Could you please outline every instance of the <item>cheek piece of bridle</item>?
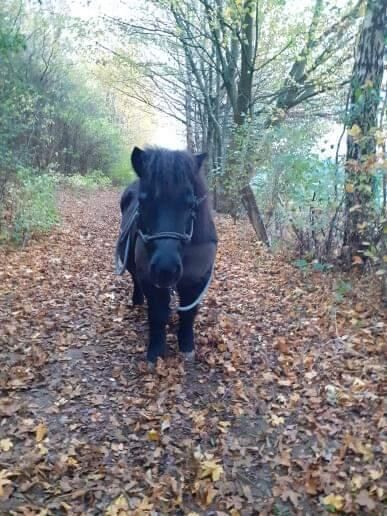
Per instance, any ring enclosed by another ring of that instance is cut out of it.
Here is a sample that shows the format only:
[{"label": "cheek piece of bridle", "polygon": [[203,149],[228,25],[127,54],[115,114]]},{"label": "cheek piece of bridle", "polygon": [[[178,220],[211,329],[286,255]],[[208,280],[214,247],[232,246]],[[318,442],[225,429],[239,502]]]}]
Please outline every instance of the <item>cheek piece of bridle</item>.
[{"label": "cheek piece of bridle", "polygon": [[189,243],[192,239],[194,228],[194,223],[196,216],[197,210],[201,203],[205,200],[207,196],[204,196],[198,199],[195,199],[194,204],[191,210],[190,217],[190,222],[189,231],[186,233],[182,233],[170,231],[166,231],[153,234],[147,234],[143,232],[140,228],[137,229],[137,233],[145,244],[148,244],[153,241],[163,239],[172,239],[181,241],[183,243]]}]

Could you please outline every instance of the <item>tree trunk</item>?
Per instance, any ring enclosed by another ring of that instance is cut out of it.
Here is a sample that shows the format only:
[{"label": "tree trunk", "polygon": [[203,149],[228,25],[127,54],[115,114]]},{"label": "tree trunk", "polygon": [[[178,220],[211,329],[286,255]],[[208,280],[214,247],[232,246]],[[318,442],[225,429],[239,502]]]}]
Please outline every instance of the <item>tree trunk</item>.
[{"label": "tree trunk", "polygon": [[380,100],[380,92],[383,75],[383,61],[385,46],[387,15],[387,9],[386,0],[368,0],[366,12],[360,34],[351,81],[349,121],[347,125],[351,128],[347,133],[346,184],[345,202],[346,214],[343,255],[346,259],[348,266],[352,263],[361,263],[366,256],[373,239],[373,226],[372,222],[373,208],[372,204],[373,196],[373,165],[375,161],[376,151],[375,130],[377,126],[377,113]]},{"label": "tree trunk", "polygon": [[252,225],[259,241],[261,241],[269,247],[269,241],[264,223],[260,212],[258,207],[254,193],[250,185],[244,186],[241,191],[241,196],[243,204],[247,212],[250,222]]}]

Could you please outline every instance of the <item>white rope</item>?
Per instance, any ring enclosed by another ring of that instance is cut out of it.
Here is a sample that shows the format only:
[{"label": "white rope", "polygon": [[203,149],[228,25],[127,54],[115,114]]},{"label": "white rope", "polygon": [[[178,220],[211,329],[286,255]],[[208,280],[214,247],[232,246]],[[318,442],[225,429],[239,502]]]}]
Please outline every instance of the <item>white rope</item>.
[{"label": "white rope", "polygon": [[215,260],[211,268],[211,271],[209,279],[206,284],[203,290],[199,295],[197,299],[194,302],[187,306],[181,307],[183,306],[178,306],[175,311],[182,312],[188,311],[196,307],[202,300],[206,294],[208,290],[213,277],[214,270],[215,266]]}]

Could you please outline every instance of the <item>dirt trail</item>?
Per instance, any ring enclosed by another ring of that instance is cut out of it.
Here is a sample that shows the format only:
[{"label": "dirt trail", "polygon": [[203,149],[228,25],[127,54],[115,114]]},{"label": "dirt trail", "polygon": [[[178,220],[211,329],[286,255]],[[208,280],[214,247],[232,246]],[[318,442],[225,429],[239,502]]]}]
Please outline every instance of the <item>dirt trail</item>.
[{"label": "dirt trail", "polygon": [[169,339],[172,356],[158,366],[157,372],[149,375],[144,362],[147,325],[145,309],[128,307],[131,291],[130,276],[113,276],[113,251],[118,225],[118,192],[105,191],[87,194],[61,194],[62,225],[58,230],[20,250],[0,249],[0,392],[0,514],[109,514],[212,514],[237,516],[255,514],[316,514],[334,510],[352,514],[382,514],[386,491],[385,461],[387,450],[386,419],[383,413],[383,383],[385,376],[383,353],[385,327],[382,313],[366,279],[342,299],[333,277],[311,272],[305,276],[255,243],[249,228],[222,218],[217,220],[220,241],[215,278],[197,321],[197,363],[185,367],[176,351],[175,322],[171,321]]}]

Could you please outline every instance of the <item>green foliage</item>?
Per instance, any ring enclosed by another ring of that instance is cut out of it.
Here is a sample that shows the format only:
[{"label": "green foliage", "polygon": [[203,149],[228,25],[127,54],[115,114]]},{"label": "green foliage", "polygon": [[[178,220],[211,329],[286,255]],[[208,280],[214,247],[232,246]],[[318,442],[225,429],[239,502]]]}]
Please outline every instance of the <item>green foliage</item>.
[{"label": "green foliage", "polygon": [[86,36],[90,38],[92,28],[82,22],[67,15],[56,14],[43,3],[30,3],[26,0],[3,0],[0,5],[0,238],[10,238],[18,242],[23,241],[31,234],[48,230],[56,221],[54,186],[59,174],[65,179],[59,181],[73,188],[92,189],[118,184],[127,184],[131,178],[127,131],[127,112],[119,112],[113,92],[96,79],[94,56],[92,64],[87,61]]},{"label": "green foliage", "polygon": [[18,180],[12,188],[10,194],[11,219],[8,229],[8,237],[18,243],[23,242],[34,234],[48,232],[58,221],[58,216],[55,199],[55,188],[57,181],[56,177],[47,173],[41,174],[34,170],[24,168],[18,170],[17,176]]},{"label": "green foliage", "polygon": [[134,180],[135,175],[133,170],[132,170],[130,158],[130,153],[127,149],[123,149],[119,155],[119,157],[114,165],[110,169],[108,174],[111,180],[113,185],[118,186],[127,186],[130,182]]},{"label": "green foliage", "polygon": [[335,298],[336,302],[337,302],[341,303],[348,294],[352,291],[352,287],[351,283],[343,280],[339,280],[336,285],[334,291]]},{"label": "green foliage", "polygon": [[6,183],[19,166],[30,166],[44,171],[54,166],[57,171],[68,175],[75,173],[85,174],[97,169],[107,173],[116,166],[117,158],[126,146],[123,128],[124,121],[115,115],[114,100],[93,77],[91,66],[80,59],[74,62],[74,54],[81,54],[85,28],[79,21],[67,16],[58,15],[44,9],[44,4],[30,6],[24,1],[5,0],[0,7],[0,127],[0,185]]},{"label": "green foliage", "polygon": [[322,159],[315,150],[326,129],[324,125],[307,120],[297,124],[283,124],[267,131],[256,158],[258,164],[253,182],[259,205],[262,211],[274,245],[278,242],[283,243],[287,234],[292,234],[296,239],[296,251],[308,259],[317,258],[320,264],[332,258],[327,255],[326,242],[331,224],[336,212],[340,207],[341,197],[344,181],[344,170],[331,159]]},{"label": "green foliage", "polygon": [[96,170],[91,172],[86,175],[76,174],[69,176],[64,176],[61,182],[68,186],[78,190],[81,189],[90,190],[94,190],[100,188],[105,188],[111,186],[112,182],[110,178],[106,176],[101,170]]},{"label": "green foliage", "polygon": [[293,262],[293,265],[300,269],[300,270],[305,271],[308,267],[309,264],[308,263],[305,259],[298,259]]}]

